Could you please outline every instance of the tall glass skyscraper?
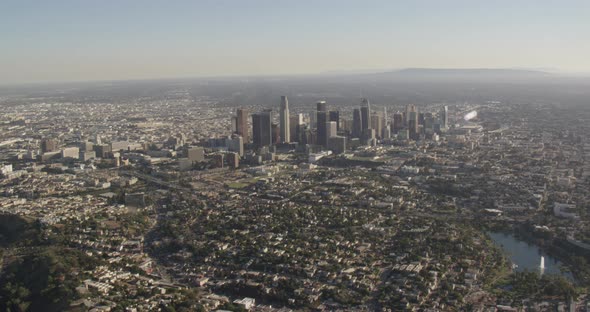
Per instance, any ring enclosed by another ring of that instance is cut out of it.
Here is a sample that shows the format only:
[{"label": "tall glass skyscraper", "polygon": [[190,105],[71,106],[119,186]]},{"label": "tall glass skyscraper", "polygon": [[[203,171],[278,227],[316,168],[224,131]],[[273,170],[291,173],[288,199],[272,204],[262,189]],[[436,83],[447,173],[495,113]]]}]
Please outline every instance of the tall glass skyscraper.
[{"label": "tall glass skyscraper", "polygon": [[279,119],[280,127],[280,142],[289,143],[291,138],[290,133],[290,116],[289,111],[288,100],[286,96],[281,96],[280,113],[280,121]]}]

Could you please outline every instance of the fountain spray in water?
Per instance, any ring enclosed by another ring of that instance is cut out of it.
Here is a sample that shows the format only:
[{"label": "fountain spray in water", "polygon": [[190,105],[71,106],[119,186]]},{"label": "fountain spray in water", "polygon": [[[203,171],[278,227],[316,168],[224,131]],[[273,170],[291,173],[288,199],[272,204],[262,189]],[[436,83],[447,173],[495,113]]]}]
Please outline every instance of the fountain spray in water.
[{"label": "fountain spray in water", "polygon": [[545,261],[544,256],[541,256],[540,267],[541,274],[545,273],[544,272],[545,266]]}]

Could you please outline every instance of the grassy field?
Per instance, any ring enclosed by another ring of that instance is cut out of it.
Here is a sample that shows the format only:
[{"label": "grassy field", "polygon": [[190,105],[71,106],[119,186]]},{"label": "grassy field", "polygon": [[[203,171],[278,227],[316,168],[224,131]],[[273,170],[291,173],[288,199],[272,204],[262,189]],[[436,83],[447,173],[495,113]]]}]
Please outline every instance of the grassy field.
[{"label": "grassy field", "polygon": [[240,189],[245,187],[249,185],[250,185],[250,183],[238,182],[232,182],[230,183],[226,183],[226,185],[230,188],[236,189]]}]

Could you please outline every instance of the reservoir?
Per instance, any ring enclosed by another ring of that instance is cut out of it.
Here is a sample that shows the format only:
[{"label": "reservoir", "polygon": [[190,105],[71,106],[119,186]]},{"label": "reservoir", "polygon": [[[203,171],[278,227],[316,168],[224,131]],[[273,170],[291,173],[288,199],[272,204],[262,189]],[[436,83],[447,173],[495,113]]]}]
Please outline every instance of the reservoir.
[{"label": "reservoir", "polygon": [[[511,262],[517,265],[516,271],[523,271],[527,270],[533,272],[539,272],[543,271],[543,274],[558,274],[563,276],[572,281],[575,280],[570,272],[562,272],[563,263],[543,252],[538,246],[516,239],[513,235],[499,232],[489,232],[487,233],[497,246],[501,247]],[[544,257],[544,270],[540,269],[541,261],[541,257]]]}]

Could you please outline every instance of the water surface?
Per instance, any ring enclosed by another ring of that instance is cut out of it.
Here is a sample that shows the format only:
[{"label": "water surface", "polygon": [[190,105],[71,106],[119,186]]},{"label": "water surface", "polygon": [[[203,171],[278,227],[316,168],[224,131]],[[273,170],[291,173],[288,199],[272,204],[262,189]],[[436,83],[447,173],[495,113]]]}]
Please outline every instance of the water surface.
[{"label": "water surface", "polygon": [[[573,281],[573,275],[569,272],[562,272],[563,263],[543,252],[538,246],[516,239],[513,235],[499,232],[488,232],[488,234],[495,243],[496,245],[500,246],[512,262],[517,265],[516,271],[523,271],[527,270],[533,272],[539,272],[545,274],[556,274],[561,275]],[[543,271],[540,269],[541,257],[543,255],[545,267]]]}]

